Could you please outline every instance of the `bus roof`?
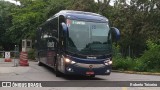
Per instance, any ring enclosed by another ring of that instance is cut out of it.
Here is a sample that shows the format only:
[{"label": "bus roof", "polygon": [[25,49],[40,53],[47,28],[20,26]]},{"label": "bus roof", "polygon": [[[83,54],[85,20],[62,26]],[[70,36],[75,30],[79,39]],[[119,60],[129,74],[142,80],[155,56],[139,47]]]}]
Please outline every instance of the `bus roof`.
[{"label": "bus roof", "polygon": [[108,19],[105,17],[99,14],[88,12],[81,11],[67,10],[62,10],[56,14],[52,17],[47,20],[47,21],[53,19],[54,17],[62,15],[63,16],[69,19],[73,19],[84,20],[97,21],[104,22],[108,22]]}]

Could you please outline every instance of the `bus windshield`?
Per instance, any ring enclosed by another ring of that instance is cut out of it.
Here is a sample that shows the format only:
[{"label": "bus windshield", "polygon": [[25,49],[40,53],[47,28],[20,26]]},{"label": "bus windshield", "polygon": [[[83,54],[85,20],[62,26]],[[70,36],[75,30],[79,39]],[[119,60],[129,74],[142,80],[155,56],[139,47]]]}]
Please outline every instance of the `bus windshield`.
[{"label": "bus windshield", "polygon": [[72,52],[77,54],[90,55],[99,55],[111,53],[111,44],[109,39],[110,39],[108,35],[109,31],[109,25],[107,23],[91,22],[81,21],[75,20],[71,20],[67,19],[68,33],[69,35],[67,39],[67,51]]}]

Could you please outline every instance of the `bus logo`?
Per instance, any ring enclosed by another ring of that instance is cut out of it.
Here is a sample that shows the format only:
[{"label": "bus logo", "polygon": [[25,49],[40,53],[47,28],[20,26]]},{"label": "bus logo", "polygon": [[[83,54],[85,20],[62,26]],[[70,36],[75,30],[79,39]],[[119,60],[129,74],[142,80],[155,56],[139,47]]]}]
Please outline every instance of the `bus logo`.
[{"label": "bus logo", "polygon": [[96,59],[96,57],[91,57],[87,56],[87,59]]},{"label": "bus logo", "polygon": [[89,68],[92,69],[93,67],[93,65],[89,65]]}]

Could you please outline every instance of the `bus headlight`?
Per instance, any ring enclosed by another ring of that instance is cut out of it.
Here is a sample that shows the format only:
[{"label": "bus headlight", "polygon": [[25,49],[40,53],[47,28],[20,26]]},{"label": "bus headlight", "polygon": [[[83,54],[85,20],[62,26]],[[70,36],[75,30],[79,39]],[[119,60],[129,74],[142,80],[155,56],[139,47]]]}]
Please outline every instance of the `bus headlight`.
[{"label": "bus headlight", "polygon": [[67,58],[65,58],[65,62],[68,63],[75,64],[76,62],[71,60]]},{"label": "bus headlight", "polygon": [[70,61],[71,63],[71,60],[67,58],[65,58],[65,62],[69,63]]},{"label": "bus headlight", "polygon": [[104,61],[104,64],[107,65],[111,65],[112,63],[113,62],[109,59],[108,59]]}]

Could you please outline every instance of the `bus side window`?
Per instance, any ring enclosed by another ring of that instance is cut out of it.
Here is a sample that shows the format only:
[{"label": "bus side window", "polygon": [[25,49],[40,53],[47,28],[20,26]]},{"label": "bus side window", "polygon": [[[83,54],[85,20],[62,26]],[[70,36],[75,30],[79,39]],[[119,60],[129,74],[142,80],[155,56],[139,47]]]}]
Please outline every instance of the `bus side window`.
[{"label": "bus side window", "polygon": [[58,36],[58,19],[56,16],[54,19],[50,21],[50,28],[49,33],[51,37],[50,38],[50,42],[49,40],[48,44],[50,48],[51,49],[52,49],[56,50],[57,48],[58,38],[57,40]]},{"label": "bus side window", "polygon": [[54,19],[50,21],[50,33],[52,36],[53,37],[59,38],[58,37],[58,26],[57,21],[58,23],[58,18],[54,18]]},{"label": "bus side window", "polygon": [[40,50],[40,46],[41,34],[41,29],[43,28],[40,27],[38,28],[37,28],[36,32],[36,36],[35,45],[37,50]]},{"label": "bus side window", "polygon": [[49,50],[55,50],[56,48],[56,40],[52,38],[49,38],[48,42],[47,40],[47,46]]}]

